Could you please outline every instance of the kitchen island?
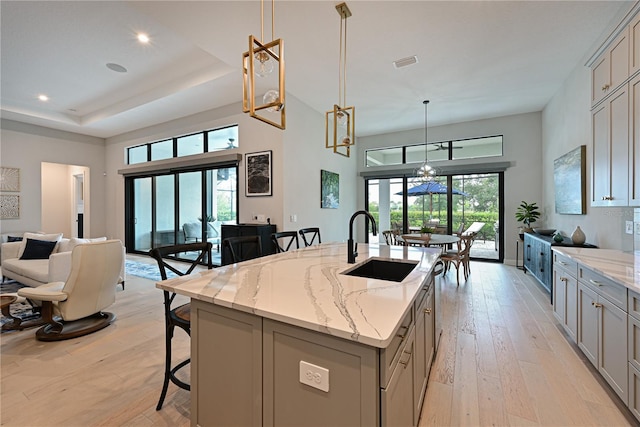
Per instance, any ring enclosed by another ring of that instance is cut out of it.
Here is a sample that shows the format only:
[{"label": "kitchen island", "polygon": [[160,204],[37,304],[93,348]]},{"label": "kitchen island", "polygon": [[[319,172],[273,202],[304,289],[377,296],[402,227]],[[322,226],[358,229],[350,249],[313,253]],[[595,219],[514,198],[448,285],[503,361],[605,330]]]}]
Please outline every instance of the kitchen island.
[{"label": "kitchen island", "polygon": [[[257,259],[158,283],[156,287],[190,297],[192,302],[191,377],[192,425],[210,426],[221,425],[417,425],[426,387],[428,371],[434,356],[436,335],[433,269],[440,256],[440,249],[361,244],[356,264],[347,264],[346,243],[329,243]],[[401,282],[364,278],[344,274],[371,258],[417,264]]]}]

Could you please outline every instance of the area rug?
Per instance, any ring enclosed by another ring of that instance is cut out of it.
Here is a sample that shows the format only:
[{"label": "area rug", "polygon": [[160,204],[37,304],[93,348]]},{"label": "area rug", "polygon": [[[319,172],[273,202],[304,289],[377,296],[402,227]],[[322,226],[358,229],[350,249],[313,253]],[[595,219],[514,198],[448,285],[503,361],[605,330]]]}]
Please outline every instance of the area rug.
[{"label": "area rug", "polygon": [[[28,302],[23,302],[21,303],[15,303],[11,304],[10,309],[12,315],[21,319],[24,321],[30,320],[39,316],[39,314],[33,312],[32,307]],[[0,283],[0,294],[15,293],[21,288],[26,286],[15,281],[9,281],[7,282]],[[12,320],[8,317],[0,316],[0,326]]]},{"label": "area rug", "polygon": [[[157,282],[162,280],[160,274],[158,266],[155,264],[147,264],[129,260],[125,260],[125,270],[127,275],[131,275],[148,279]],[[178,277],[173,272],[167,271],[167,277],[169,278]]]}]

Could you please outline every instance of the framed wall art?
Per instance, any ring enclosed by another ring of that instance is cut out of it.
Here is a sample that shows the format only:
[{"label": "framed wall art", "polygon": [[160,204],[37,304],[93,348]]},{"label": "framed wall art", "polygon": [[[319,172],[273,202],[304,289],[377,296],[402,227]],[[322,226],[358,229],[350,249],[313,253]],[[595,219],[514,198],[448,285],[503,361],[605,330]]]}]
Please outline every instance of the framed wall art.
[{"label": "framed wall art", "polygon": [[20,168],[4,167],[0,167],[0,191],[15,192],[20,191]]},{"label": "framed wall art", "polygon": [[321,169],[321,208],[336,209],[339,207],[339,174]]},{"label": "framed wall art", "polygon": [[0,195],[0,219],[18,219],[20,216],[20,195]]},{"label": "framed wall art", "polygon": [[555,208],[556,213],[561,214],[572,214],[581,215],[586,214],[586,146],[582,145],[555,160],[554,165]]},{"label": "framed wall art", "polygon": [[245,179],[246,197],[268,196],[272,196],[272,150],[262,152],[250,153],[245,154],[245,159],[246,165],[245,170],[246,174]]}]

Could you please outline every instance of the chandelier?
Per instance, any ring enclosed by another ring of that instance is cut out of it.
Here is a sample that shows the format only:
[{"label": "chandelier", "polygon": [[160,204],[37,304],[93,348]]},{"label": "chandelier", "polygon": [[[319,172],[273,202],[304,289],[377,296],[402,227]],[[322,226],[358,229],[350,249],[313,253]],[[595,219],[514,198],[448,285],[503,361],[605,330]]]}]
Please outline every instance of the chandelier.
[{"label": "chandelier", "polygon": [[[272,6],[271,20],[272,42],[263,43],[264,37],[264,0],[261,0],[261,37],[259,41],[254,35],[249,35],[249,50],[243,53],[243,112],[248,113],[252,117],[281,129],[286,129],[284,75],[285,71],[283,39],[275,39],[275,0],[271,0]],[[263,93],[262,100],[258,94]],[[277,68],[277,76],[273,73]]]},{"label": "chandelier", "polygon": [[346,107],[346,74],[347,52],[347,20],[352,14],[345,2],[335,6],[340,18],[340,47],[338,104],[335,103],[332,110],[326,112],[325,120],[326,136],[326,148],[333,149],[333,152],[350,158],[350,148],[354,143],[355,115],[355,106]]},{"label": "chandelier", "polygon": [[434,179],[437,174],[436,169],[428,164],[427,159],[427,149],[428,145],[427,130],[427,109],[429,100],[423,101],[425,112],[425,124],[424,128],[425,132],[425,142],[424,146],[425,148],[424,156],[424,160],[420,167],[416,169],[414,174],[419,180],[424,181],[430,181]]}]

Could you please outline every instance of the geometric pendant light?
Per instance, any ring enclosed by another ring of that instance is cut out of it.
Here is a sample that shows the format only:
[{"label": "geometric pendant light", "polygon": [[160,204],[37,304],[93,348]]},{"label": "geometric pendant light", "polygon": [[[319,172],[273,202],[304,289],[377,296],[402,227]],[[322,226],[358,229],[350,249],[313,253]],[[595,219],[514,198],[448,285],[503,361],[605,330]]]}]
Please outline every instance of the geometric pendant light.
[{"label": "geometric pendant light", "polygon": [[[252,117],[283,130],[286,126],[285,103],[285,93],[284,76],[285,72],[283,39],[274,39],[275,16],[275,4],[272,0],[272,42],[263,43],[264,37],[264,0],[261,0],[261,39],[259,40],[251,34],[249,38],[249,50],[243,53],[243,112],[248,113]],[[277,75],[273,72],[277,69]]]},{"label": "geometric pendant light", "polygon": [[325,119],[326,141],[326,148],[332,149],[334,153],[340,154],[350,158],[350,148],[355,142],[354,136],[355,128],[355,106],[346,107],[346,74],[347,52],[347,20],[352,14],[345,2],[336,6],[336,10],[340,16],[340,49],[339,72],[339,87],[338,104],[334,104],[333,109],[326,112]]}]

